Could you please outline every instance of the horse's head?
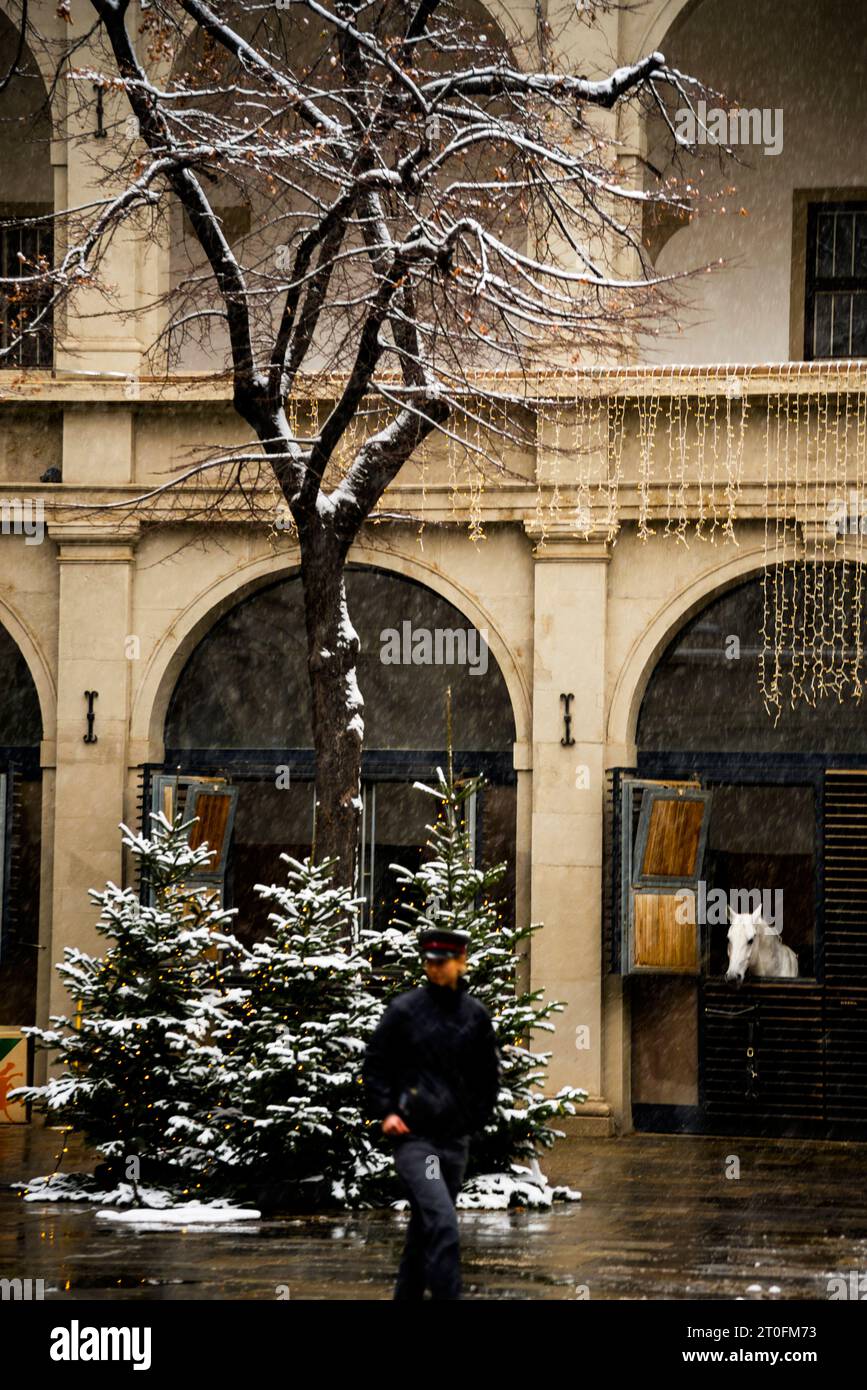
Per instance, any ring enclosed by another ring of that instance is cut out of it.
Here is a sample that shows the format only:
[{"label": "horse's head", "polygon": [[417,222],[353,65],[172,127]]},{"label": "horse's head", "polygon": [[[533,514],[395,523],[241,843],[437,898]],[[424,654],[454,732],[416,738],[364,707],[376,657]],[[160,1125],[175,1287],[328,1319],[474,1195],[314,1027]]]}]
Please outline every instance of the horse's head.
[{"label": "horse's head", "polygon": [[761,904],[751,913],[734,913],[729,910],[730,923],[728,933],[728,967],[725,978],[729,982],[742,983],[749,965],[757,936],[762,929],[767,929],[761,915]]}]

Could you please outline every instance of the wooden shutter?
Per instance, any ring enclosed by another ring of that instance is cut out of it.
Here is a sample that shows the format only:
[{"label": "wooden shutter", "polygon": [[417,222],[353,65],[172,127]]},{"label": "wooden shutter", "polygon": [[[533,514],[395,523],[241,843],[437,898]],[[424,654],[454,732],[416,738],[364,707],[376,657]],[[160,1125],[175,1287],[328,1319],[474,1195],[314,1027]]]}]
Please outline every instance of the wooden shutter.
[{"label": "wooden shutter", "polygon": [[159,773],[154,775],[152,783],[152,810],[163,812],[171,822],[180,811],[185,822],[194,821],[189,830],[189,842],[194,849],[206,843],[212,852],[209,865],[201,868],[188,880],[187,887],[210,887],[222,905],[225,901],[225,880],[239,788],[230,786],[221,778],[196,777],[192,775]]},{"label": "wooden shutter", "polygon": [[185,820],[196,820],[189,831],[189,843],[193,849],[206,843],[211,852],[211,868],[198,872],[196,877],[207,881],[224,880],[238,794],[237,787],[193,784],[189,789],[185,811]]},{"label": "wooden shutter", "polygon": [[621,911],[626,947],[622,955],[624,973],[698,974],[700,970],[700,931],[695,908],[707,837],[710,796],[696,781],[682,782],[628,778],[622,782],[621,843],[622,885]]}]

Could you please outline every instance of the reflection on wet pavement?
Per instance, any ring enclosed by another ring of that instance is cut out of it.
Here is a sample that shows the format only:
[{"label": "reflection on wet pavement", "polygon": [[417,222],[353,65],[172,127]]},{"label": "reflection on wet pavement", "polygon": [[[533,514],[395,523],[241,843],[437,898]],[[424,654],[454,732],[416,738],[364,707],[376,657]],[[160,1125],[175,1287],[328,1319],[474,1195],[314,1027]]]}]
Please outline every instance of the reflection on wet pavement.
[{"label": "reflection on wet pavement", "polygon": [[[486,1299],[826,1299],[830,1276],[867,1271],[867,1145],[805,1141],[635,1135],[617,1139],[569,1139],[541,1161],[550,1179],[584,1190],[583,1202],[555,1206],[551,1211],[467,1212],[460,1215],[466,1297]],[[389,1299],[407,1218],[392,1211],[283,1218],[219,1229],[129,1230],[98,1219],[89,1204],[26,1204],[5,1184],[52,1170],[60,1136],[37,1127],[1,1126],[0,1137],[0,1278],[45,1279],[46,1298],[147,1300],[208,1299]],[[731,1155],[740,1158],[740,1179],[725,1177]],[[66,1171],[83,1168],[73,1149],[64,1165]]]}]

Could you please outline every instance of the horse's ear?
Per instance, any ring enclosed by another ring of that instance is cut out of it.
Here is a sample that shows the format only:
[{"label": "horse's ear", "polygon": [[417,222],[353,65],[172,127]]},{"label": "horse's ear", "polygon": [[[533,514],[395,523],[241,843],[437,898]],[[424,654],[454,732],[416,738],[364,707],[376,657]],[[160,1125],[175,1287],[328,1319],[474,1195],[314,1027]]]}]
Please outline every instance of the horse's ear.
[{"label": "horse's ear", "polygon": [[754,923],[757,923],[761,921],[762,907],[761,902],[752,913],[751,918]]},{"label": "horse's ear", "polygon": [[727,921],[728,919],[729,925],[733,920],[734,914],[733,914],[730,901],[726,905]]}]

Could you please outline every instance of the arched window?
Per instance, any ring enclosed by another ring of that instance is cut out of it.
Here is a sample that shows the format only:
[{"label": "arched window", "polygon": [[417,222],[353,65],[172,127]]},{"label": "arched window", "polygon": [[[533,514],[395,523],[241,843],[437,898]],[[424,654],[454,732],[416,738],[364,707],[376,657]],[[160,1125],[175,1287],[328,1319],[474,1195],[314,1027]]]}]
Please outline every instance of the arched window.
[{"label": "arched window", "polygon": [[[485,636],[448,602],[421,584],[372,568],[355,567],[347,571],[348,607],[361,642],[357,676],[364,701],[363,816],[359,890],[368,902],[371,919],[380,920],[394,903],[393,863],[416,863],[434,803],[412,786],[433,776],[447,756],[446,693],[450,689],[455,767],[458,774],[485,774],[488,784],[473,811],[477,852],[486,862],[509,861],[506,896],[512,901],[515,827],[514,721],[506,685]],[[176,684],[165,724],[166,761],[153,786],[164,786],[160,778],[218,777],[237,790],[231,849],[227,861],[226,894],[239,909],[240,929],[263,931],[267,920],[252,886],[280,875],[280,852],[302,857],[309,851],[313,832],[313,760],[302,587],[298,576],[262,589],[223,616],[192,653]]]},{"label": "arched window", "polygon": [[[616,932],[622,971],[631,976],[633,1119],[639,1128],[696,1128],[780,1133],[796,1122],[812,1133],[858,1133],[867,1138],[867,1104],[855,1060],[867,1047],[867,707],[848,690],[841,701],[829,687],[824,697],[783,704],[778,720],[766,709],[759,683],[759,662],[774,663],[787,690],[793,673],[813,692],[794,573],[770,570],[764,580],[788,595],[790,616],[782,651],[763,638],[763,575],[716,596],[680,630],[656,663],[637,719],[637,767],[615,772]],[[743,974],[731,970],[729,914],[756,908],[779,935],[756,932]],[[844,593],[845,573],[829,569],[823,581]],[[855,656],[859,634],[850,629],[842,660]],[[692,898],[693,912],[677,911]]]}]

